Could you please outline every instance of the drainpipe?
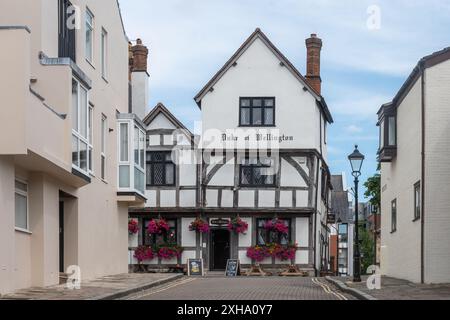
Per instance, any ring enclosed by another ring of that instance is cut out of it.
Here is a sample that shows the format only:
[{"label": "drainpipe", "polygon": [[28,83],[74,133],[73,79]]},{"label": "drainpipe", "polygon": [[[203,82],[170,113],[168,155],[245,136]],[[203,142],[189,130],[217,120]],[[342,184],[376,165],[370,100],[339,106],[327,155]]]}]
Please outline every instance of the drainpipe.
[{"label": "drainpipe", "polygon": [[421,283],[424,284],[425,282],[425,209],[425,146],[425,106],[426,102],[425,97],[425,87],[426,83],[425,74],[425,66],[423,60],[419,65],[420,70],[421,74],[421,109],[421,135],[422,133],[421,142]]}]

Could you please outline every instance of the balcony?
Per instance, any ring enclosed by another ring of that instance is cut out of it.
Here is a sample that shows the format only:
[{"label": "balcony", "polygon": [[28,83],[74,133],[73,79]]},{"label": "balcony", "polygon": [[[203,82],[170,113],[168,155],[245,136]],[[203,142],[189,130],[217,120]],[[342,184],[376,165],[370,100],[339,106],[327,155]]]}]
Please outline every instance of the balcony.
[{"label": "balcony", "polygon": [[40,64],[32,70],[30,57],[31,53],[31,35],[27,27],[14,27],[0,28],[0,42],[9,44],[9,50],[3,50],[0,54],[0,87],[9,89],[2,91],[2,103],[4,107],[0,108],[0,118],[4,120],[0,129],[0,154],[14,156],[15,163],[26,170],[42,172],[54,177],[76,188],[81,187],[89,183],[88,179],[72,173],[71,135],[72,131],[70,110],[71,106],[71,83],[73,75],[73,69],[69,64],[57,63],[49,65],[40,60]]},{"label": "balcony", "polygon": [[119,183],[118,190],[118,202],[128,202],[132,206],[143,207],[147,199],[145,197],[145,149],[146,135],[145,124],[133,114],[117,114],[118,143],[118,157],[119,161],[118,170],[118,179]]}]

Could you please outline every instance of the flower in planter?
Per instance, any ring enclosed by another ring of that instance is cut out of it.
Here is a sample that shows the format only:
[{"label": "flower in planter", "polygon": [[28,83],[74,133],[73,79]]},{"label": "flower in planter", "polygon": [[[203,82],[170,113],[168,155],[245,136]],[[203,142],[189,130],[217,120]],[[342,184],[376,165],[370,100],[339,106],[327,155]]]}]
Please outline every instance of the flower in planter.
[{"label": "flower in planter", "polygon": [[182,248],[177,245],[164,245],[157,248],[157,254],[160,259],[165,260],[171,260],[171,259],[180,257],[183,250]]},{"label": "flower in planter", "polygon": [[139,261],[137,262],[141,263],[144,261],[152,260],[154,258],[154,254],[152,248],[150,247],[144,246],[140,246],[135,250],[134,257]]},{"label": "flower in planter", "polygon": [[237,234],[244,234],[247,232],[248,228],[248,223],[242,220],[242,219],[238,217],[233,219],[232,219],[228,225],[228,229],[229,231],[233,231]]},{"label": "flower in planter", "polygon": [[260,262],[264,260],[265,258],[270,257],[270,255],[268,251],[266,246],[260,246],[256,245],[258,246],[251,247],[247,249],[247,257],[257,262]]},{"label": "flower in planter", "polygon": [[157,219],[155,220],[151,220],[149,224],[148,225],[147,230],[149,234],[162,234],[168,232],[170,228],[168,222],[163,219]]},{"label": "flower in planter", "polygon": [[289,228],[285,223],[283,220],[277,219],[272,219],[274,220],[267,221],[264,226],[265,229],[269,231],[273,231],[278,233],[280,234],[287,235],[289,232]]},{"label": "flower in planter", "polygon": [[279,246],[275,252],[274,253],[274,257],[281,260],[282,261],[288,261],[288,260],[292,261],[295,259],[297,251],[297,244],[293,244],[295,245],[290,245],[286,247]]},{"label": "flower in planter", "polygon": [[210,229],[209,223],[200,218],[198,218],[190,224],[189,229],[191,231],[195,231],[199,233],[209,233]]},{"label": "flower in planter", "polygon": [[130,235],[132,235],[137,234],[139,229],[138,228],[138,222],[135,220],[134,219],[130,219],[128,223],[128,231]]}]

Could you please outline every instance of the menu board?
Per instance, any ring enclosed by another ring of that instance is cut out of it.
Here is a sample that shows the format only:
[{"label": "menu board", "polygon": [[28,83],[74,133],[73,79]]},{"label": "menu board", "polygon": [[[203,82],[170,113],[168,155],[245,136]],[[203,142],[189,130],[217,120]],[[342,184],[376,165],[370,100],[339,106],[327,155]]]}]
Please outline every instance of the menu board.
[{"label": "menu board", "polygon": [[203,259],[188,259],[188,276],[204,276]]},{"label": "menu board", "polygon": [[228,277],[235,277],[239,275],[240,275],[240,264],[239,260],[235,259],[229,259],[227,262],[227,264],[225,274]]}]

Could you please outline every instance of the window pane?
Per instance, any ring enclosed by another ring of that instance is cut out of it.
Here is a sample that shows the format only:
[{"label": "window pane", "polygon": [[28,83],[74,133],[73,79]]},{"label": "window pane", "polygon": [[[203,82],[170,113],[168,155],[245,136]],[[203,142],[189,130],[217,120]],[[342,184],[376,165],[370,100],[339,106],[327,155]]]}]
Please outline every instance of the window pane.
[{"label": "window pane", "polygon": [[166,164],[166,184],[171,185],[175,183],[174,178],[174,165],[172,164]]},{"label": "window pane", "polygon": [[153,181],[155,186],[156,185],[163,185],[164,183],[164,165],[162,164],[154,164]]},{"label": "window pane", "polygon": [[126,162],[129,161],[128,150],[129,150],[128,143],[128,124],[126,123],[121,123],[120,126],[120,161]]},{"label": "window pane", "polygon": [[[265,245],[266,243],[266,239],[267,233],[265,229],[263,228],[258,228],[258,236],[257,234],[258,241],[258,245]],[[263,222],[264,224],[264,221]]]},{"label": "window pane", "polygon": [[27,197],[20,195],[16,193],[15,196],[15,226],[18,228],[24,229],[28,229],[27,218]]},{"label": "window pane", "polygon": [[87,171],[87,154],[88,150],[87,147],[88,147],[86,143],[82,142],[80,142],[80,168],[85,171]]},{"label": "window pane", "polygon": [[241,184],[246,185],[252,184],[251,183],[252,169],[249,167],[242,167],[241,182]]},{"label": "window pane", "polygon": [[146,138],[145,134],[141,131],[139,131],[140,133],[139,143],[140,143],[139,147],[140,151],[140,167],[143,168],[145,167],[145,138]]},{"label": "window pane", "polygon": [[119,166],[119,187],[122,188],[129,188],[130,186],[130,167],[128,166]]},{"label": "window pane", "polygon": [[250,107],[251,103],[250,105],[250,100],[248,99],[242,99],[241,102],[241,107]]},{"label": "window pane", "polygon": [[88,167],[90,171],[93,171],[92,159],[93,155],[93,150],[90,146],[89,149],[89,162],[88,160],[89,164]]},{"label": "window pane", "polygon": [[274,125],[274,109],[272,108],[265,108],[264,117],[264,124],[267,125]]},{"label": "window pane", "polygon": [[18,190],[25,192],[29,191],[28,190],[27,184],[21,182],[16,180],[15,183],[15,188]]},{"label": "window pane", "polygon": [[395,146],[396,142],[396,124],[395,117],[389,117],[388,123],[389,127],[388,128],[389,142],[389,146]]},{"label": "window pane", "polygon": [[164,160],[166,156],[164,153],[153,153],[152,156],[152,160],[156,162],[160,162],[164,161]]},{"label": "window pane", "polygon": [[93,50],[93,32],[91,26],[90,27],[88,23],[86,23],[86,44],[85,42],[86,48],[86,59],[92,62]]},{"label": "window pane", "polygon": [[89,106],[88,123],[88,130],[89,134],[88,141],[90,145],[93,145],[93,107],[91,106]]},{"label": "window pane", "polygon": [[101,129],[102,127],[101,138],[101,147],[102,153],[105,153],[106,151],[106,145],[107,123],[107,119],[104,115],[102,118]]},{"label": "window pane", "polygon": [[78,132],[78,88],[78,84],[74,79],[72,82],[72,128],[76,131]]},{"label": "window pane", "polygon": [[264,184],[264,180],[263,169],[261,168],[254,168],[253,171],[253,184],[258,185],[262,185]]},{"label": "window pane", "polygon": [[267,107],[273,107],[274,105],[274,100],[272,99],[265,99],[264,102],[264,106]]},{"label": "window pane", "polygon": [[269,175],[265,176],[265,184],[268,185],[273,185],[275,182],[275,176],[273,175]]},{"label": "window pane", "polygon": [[104,179],[105,179],[106,164],[106,160],[104,156],[102,154],[101,159],[101,178]]},{"label": "window pane", "polygon": [[72,162],[75,166],[79,167],[79,155],[78,151],[79,147],[79,142],[77,137],[73,136],[72,137]]},{"label": "window pane", "polygon": [[241,111],[241,125],[250,125],[250,108],[242,108]]},{"label": "window pane", "polygon": [[135,125],[134,130],[134,160],[135,164],[139,164],[139,130]]},{"label": "window pane", "polygon": [[255,125],[262,125],[262,109],[260,108],[253,108],[253,120],[252,124]]},{"label": "window pane", "polygon": [[253,107],[262,107],[262,100],[260,99],[254,99],[253,102]]},{"label": "window pane", "polygon": [[85,138],[88,139],[87,131],[87,127],[88,119],[87,120],[88,112],[88,111],[87,90],[82,87],[80,87],[80,120],[79,118],[80,124],[80,135]]},{"label": "window pane", "polygon": [[152,181],[151,176],[152,178],[152,165],[148,164],[146,167],[146,183],[147,185],[151,185]]}]

